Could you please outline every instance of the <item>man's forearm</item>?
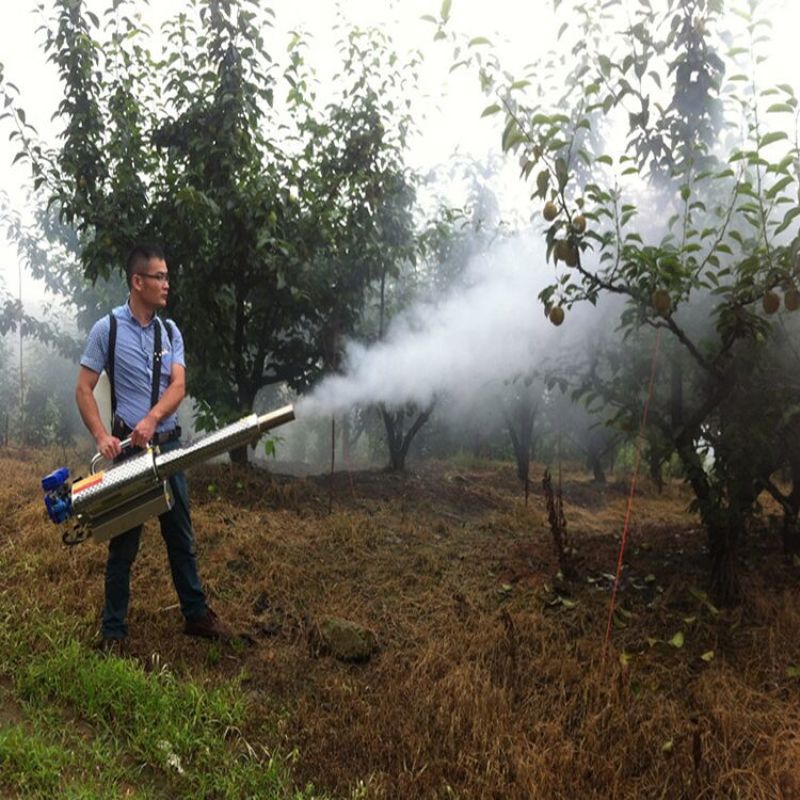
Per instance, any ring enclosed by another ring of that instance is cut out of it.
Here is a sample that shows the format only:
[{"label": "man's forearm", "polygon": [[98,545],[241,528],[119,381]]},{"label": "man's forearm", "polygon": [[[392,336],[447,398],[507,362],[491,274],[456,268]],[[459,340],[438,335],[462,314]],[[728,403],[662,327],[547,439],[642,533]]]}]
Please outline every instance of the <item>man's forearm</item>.
[{"label": "man's forearm", "polygon": [[84,424],[96,441],[109,433],[103,423],[93,392],[79,387],[76,392],[76,401],[78,406],[79,412]]}]

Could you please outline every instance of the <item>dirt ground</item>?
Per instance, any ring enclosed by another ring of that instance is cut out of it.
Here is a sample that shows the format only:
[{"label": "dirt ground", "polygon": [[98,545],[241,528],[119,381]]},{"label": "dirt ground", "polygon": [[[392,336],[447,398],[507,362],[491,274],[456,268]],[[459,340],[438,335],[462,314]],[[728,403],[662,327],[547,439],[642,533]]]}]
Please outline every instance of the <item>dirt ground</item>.
[{"label": "dirt ground", "polygon": [[[576,551],[574,577],[560,575],[541,490],[542,465],[535,467],[528,505],[510,463],[431,463],[400,476],[375,470],[296,479],[228,466],[201,466],[189,474],[201,572],[214,607],[242,636],[236,644],[224,648],[184,637],[157,525],[150,524],[135,568],[128,657],[167,665],[177,673],[207,682],[238,676],[252,706],[252,723],[245,735],[257,751],[291,754],[296,780],[339,797],[402,798],[800,798],[800,617],[796,566],[784,561],[777,532],[766,517],[750,535],[739,560],[746,598],[736,609],[717,609],[703,592],[707,570],[703,531],[687,507],[690,497],[682,484],[669,482],[661,495],[645,480],[638,491],[610,642],[604,650],[610,598],[628,492],[624,475],[599,488],[581,471],[565,467],[562,483],[569,544]],[[103,581],[104,547],[90,543],[63,549],[59,531],[44,518],[37,480],[60,460],[53,454],[28,455],[0,452],[0,469],[16,478],[3,484],[0,555],[13,574],[36,576],[28,585],[3,585],[5,592],[31,592],[43,614],[55,607],[72,616],[88,643],[96,636]],[[379,650],[365,663],[340,662],[319,647],[319,625],[327,617],[343,618],[374,632]]]}]

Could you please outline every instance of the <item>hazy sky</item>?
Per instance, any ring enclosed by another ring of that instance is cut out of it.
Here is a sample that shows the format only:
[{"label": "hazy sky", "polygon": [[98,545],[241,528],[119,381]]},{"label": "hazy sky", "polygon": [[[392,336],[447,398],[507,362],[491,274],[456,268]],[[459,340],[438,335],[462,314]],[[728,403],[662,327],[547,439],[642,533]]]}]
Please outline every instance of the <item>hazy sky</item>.
[{"label": "hazy sky", "polygon": [[[440,0],[404,0],[397,4],[372,0],[349,0],[344,5],[348,17],[362,25],[388,25],[399,48],[423,47],[430,63],[419,87],[433,98],[426,105],[426,118],[420,123],[423,130],[411,154],[412,166],[427,168],[445,162],[456,149],[483,159],[491,150],[499,151],[497,121],[479,119],[484,103],[474,75],[462,70],[451,76],[448,71],[451,55],[449,46],[433,46],[433,27],[420,19],[425,14],[439,15]],[[5,66],[6,78],[21,88],[21,101],[30,121],[44,138],[54,142],[59,123],[51,119],[60,99],[60,89],[54,67],[46,62],[41,49],[43,34],[35,32],[43,20],[35,9],[39,0],[18,0],[4,5],[0,39],[0,60]],[[451,16],[454,27],[473,35],[486,35],[498,42],[507,38],[506,53],[517,66],[526,63],[550,36],[553,28],[550,0],[521,3],[517,0],[495,0],[491,3],[468,0],[454,0]],[[274,53],[284,49],[287,31],[300,26],[312,33],[320,56],[333,49],[336,4],[327,0],[277,0],[269,4],[276,11],[276,29],[268,46]],[[8,167],[17,150],[7,141],[7,132],[0,128],[0,189],[20,204],[29,169],[24,164]],[[131,13],[138,13],[156,31],[162,21],[187,5],[183,0],[161,0],[151,5],[136,2]],[[0,239],[0,276],[15,295],[18,287],[16,253]],[[527,190],[516,180],[510,190],[514,201],[522,202]],[[99,14],[110,4],[108,0],[87,0],[88,8]],[[24,297],[38,294],[31,280],[24,281]]]},{"label": "hazy sky", "polygon": [[[524,236],[475,261],[469,266],[470,287],[438,299],[436,307],[420,305],[395,322],[385,343],[368,350],[351,341],[347,351],[348,375],[324,382],[314,396],[306,400],[302,411],[319,413],[348,408],[352,403],[394,398],[427,402],[434,393],[458,391],[501,382],[556,346],[563,347],[595,325],[602,312],[590,308],[572,309],[564,326],[556,331],[546,320],[536,297],[544,282],[552,279],[552,267],[545,264],[541,238]],[[425,169],[444,163],[457,150],[482,160],[499,151],[501,117],[479,118],[488,101],[479,93],[475,73],[461,70],[450,76],[451,47],[432,42],[433,27],[419,18],[424,14],[438,15],[441,0],[403,0],[395,4],[373,0],[346,0],[347,16],[362,25],[388,25],[399,50],[420,46],[427,58],[418,89],[428,96],[418,138],[409,157],[412,166]],[[503,65],[515,74],[557,42],[551,0],[452,0],[452,28],[470,36],[488,36],[497,47]],[[33,13],[36,0],[6,3],[0,34],[0,59],[6,66],[6,77],[18,85],[29,119],[51,143],[58,127],[50,118],[57,105],[60,90],[53,67],[45,63],[41,50],[41,35],[34,32],[42,20]],[[285,47],[287,30],[302,26],[314,35],[313,59],[322,80],[326,53],[333,55],[335,4],[326,0],[277,0],[271,4],[279,22],[267,48],[276,54]],[[761,67],[770,79],[793,83],[800,94],[795,38],[800,20],[800,4],[795,0],[763,0],[775,9],[771,63]],[[519,180],[516,158],[510,158],[500,182],[500,198],[507,209],[519,209],[523,218],[542,219],[528,198],[531,189]],[[160,0],[152,6],[138,4],[135,11],[155,29],[184,4],[183,0]],[[0,187],[19,203],[28,167],[0,169]],[[10,292],[17,293],[17,261],[12,247],[0,246],[0,271]],[[0,133],[0,164],[9,165],[15,151]],[[23,278],[23,295],[29,307],[38,290],[31,279]],[[109,0],[87,0],[91,10],[102,12]]]},{"label": "hazy sky", "polygon": [[[432,43],[432,26],[419,18],[424,14],[438,15],[441,0],[403,0],[395,4],[379,0],[348,0],[343,5],[349,17],[361,24],[387,24],[399,47],[421,46],[429,59],[419,87],[431,97],[419,137],[410,156],[413,165],[425,168],[445,162],[456,148],[480,159],[499,149],[499,117],[481,120],[479,115],[486,102],[477,89],[475,75],[461,70],[449,76],[450,48]],[[4,4],[0,40],[0,59],[5,65],[7,78],[19,86],[28,118],[48,140],[53,141],[58,124],[50,119],[59,101],[60,90],[53,67],[45,62],[41,49],[42,33],[35,33],[42,20],[35,10],[38,0],[17,0]],[[453,28],[471,35],[486,35],[498,46],[503,62],[513,70],[530,61],[556,41],[551,0],[453,0],[451,16]],[[276,0],[269,5],[275,10],[278,23],[270,48],[275,52],[285,44],[285,31],[301,26],[313,33],[320,55],[332,48],[336,4],[327,0]],[[763,0],[774,7],[773,58],[772,71],[800,88],[795,41],[800,19],[800,4],[793,0]],[[16,150],[7,143],[7,130],[0,128],[0,189],[8,193],[15,202],[21,202],[21,188],[26,182],[27,166],[8,167]],[[159,0],[151,6],[144,2],[132,4],[132,13],[139,13],[154,29],[185,4],[184,0]],[[524,206],[529,189],[513,176],[517,167],[510,163],[502,198],[510,206]],[[0,273],[10,291],[17,293],[17,265],[14,250],[0,241]],[[87,6],[100,14],[110,3],[106,0],[88,0]],[[27,280],[24,295],[36,293],[32,282]]]}]

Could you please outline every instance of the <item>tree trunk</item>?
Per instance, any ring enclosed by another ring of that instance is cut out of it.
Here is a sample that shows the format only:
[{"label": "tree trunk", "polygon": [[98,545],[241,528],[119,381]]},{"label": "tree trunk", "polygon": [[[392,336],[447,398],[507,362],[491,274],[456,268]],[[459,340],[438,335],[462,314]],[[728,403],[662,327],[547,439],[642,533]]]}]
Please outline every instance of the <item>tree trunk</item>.
[{"label": "tree trunk", "polygon": [[737,562],[738,546],[742,531],[742,521],[732,519],[732,513],[727,513],[728,522],[713,523],[707,526],[708,530],[711,559],[710,592],[716,603],[723,607],[734,606],[741,599],[741,588],[738,576]]},{"label": "tree trunk", "polygon": [[587,456],[587,468],[591,470],[593,474],[593,480],[595,484],[606,485],[606,478],[601,457],[597,454],[593,452],[589,452]]},{"label": "tree trunk", "polygon": [[[238,407],[247,410],[242,412],[242,416],[253,411],[257,389],[251,387],[247,384],[243,385],[240,381],[240,387],[237,395]],[[245,445],[228,452],[232,463],[242,466],[246,466],[249,462],[249,445]]]},{"label": "tree trunk", "polygon": [[663,464],[663,460],[660,454],[652,447],[651,447],[648,453],[649,470],[651,479],[652,479],[656,486],[659,494],[661,494],[663,490],[663,474],[662,470]]},{"label": "tree trunk", "polygon": [[342,460],[345,468],[349,468],[351,460],[351,419],[349,413],[345,413],[341,419],[341,434]]},{"label": "tree trunk", "polygon": [[517,467],[517,475],[522,484],[527,486],[529,479],[529,471],[532,447],[534,423],[537,411],[537,405],[531,402],[529,396],[518,400],[514,413],[505,412],[505,419],[515,456]]},{"label": "tree trunk", "polygon": [[518,433],[514,428],[512,421],[509,418],[507,425],[512,444],[516,462],[518,479],[526,486],[529,478],[530,454],[530,430],[523,427]]},{"label": "tree trunk", "polygon": [[249,461],[248,449],[249,445],[245,445],[229,452],[229,456],[232,463],[243,466],[247,465]]},{"label": "tree trunk", "polygon": [[741,507],[723,507],[723,501],[712,490],[701,460],[691,438],[686,434],[679,443],[678,451],[689,481],[699,504],[701,518],[708,537],[711,561],[710,574],[710,592],[716,603],[722,606],[731,606],[737,603],[741,595],[737,566],[737,552],[746,514],[746,499],[736,493],[736,489],[729,486],[728,497],[738,497],[742,503]]},{"label": "tree trunk", "polygon": [[406,409],[391,411],[381,404],[380,409],[387,436],[387,445],[389,452],[389,462],[388,467],[389,471],[401,472],[405,470],[405,462],[411,443],[416,435],[429,418],[435,406],[435,400],[433,400],[425,411],[419,412],[407,433],[404,434],[404,421],[407,413]]}]

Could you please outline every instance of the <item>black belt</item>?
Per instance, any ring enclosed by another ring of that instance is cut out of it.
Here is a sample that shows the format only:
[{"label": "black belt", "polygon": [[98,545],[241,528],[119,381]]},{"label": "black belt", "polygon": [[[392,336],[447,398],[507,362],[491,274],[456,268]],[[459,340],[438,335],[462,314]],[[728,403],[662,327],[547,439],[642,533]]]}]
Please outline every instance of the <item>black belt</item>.
[{"label": "black belt", "polygon": [[162,445],[176,440],[180,438],[182,432],[180,426],[177,426],[169,431],[157,432],[152,438],[151,443],[155,445]]}]

